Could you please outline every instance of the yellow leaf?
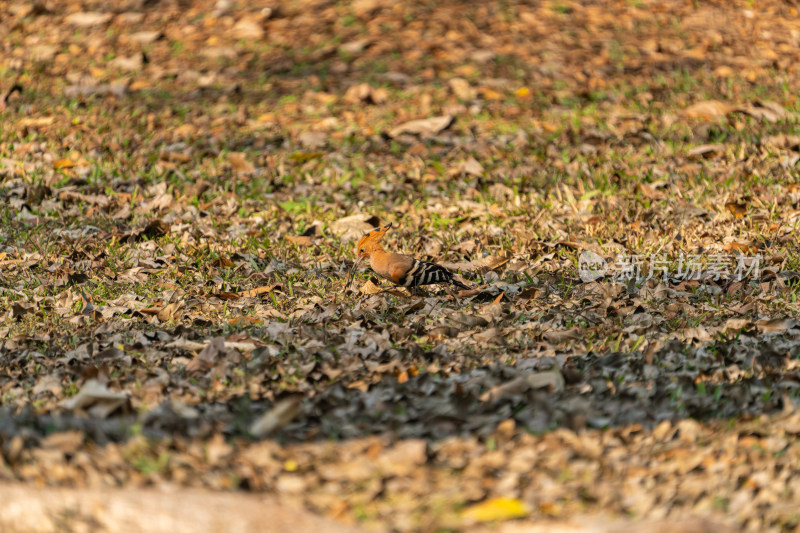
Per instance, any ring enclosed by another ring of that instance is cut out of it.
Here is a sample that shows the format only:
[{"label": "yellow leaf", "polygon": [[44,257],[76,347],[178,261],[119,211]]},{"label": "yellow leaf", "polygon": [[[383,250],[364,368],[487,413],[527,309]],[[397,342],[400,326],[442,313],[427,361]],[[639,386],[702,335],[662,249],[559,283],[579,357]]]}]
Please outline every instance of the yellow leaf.
[{"label": "yellow leaf", "polygon": [[297,462],[293,459],[289,459],[285,461],[284,465],[284,469],[289,472],[293,472],[297,470],[299,466]]},{"label": "yellow leaf", "polygon": [[525,517],[530,513],[529,507],[524,503],[517,499],[511,498],[495,498],[472,506],[466,509],[462,513],[462,517],[477,522],[484,522],[506,520]]},{"label": "yellow leaf", "polygon": [[526,87],[522,87],[516,91],[515,94],[518,98],[522,98],[526,97],[530,95],[530,90]]},{"label": "yellow leaf", "polygon": [[71,168],[75,166],[75,162],[67,158],[56,160],[53,164],[54,169],[57,170],[67,168]]},{"label": "yellow leaf", "polygon": [[482,87],[478,89],[478,93],[486,100],[499,100],[503,99],[503,94],[490,88],[486,87]]}]

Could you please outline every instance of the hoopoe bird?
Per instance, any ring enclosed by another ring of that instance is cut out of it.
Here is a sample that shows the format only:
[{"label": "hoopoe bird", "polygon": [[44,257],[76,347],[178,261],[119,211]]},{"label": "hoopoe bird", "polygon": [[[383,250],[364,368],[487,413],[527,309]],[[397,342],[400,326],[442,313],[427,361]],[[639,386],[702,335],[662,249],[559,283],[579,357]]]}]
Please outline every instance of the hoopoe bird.
[{"label": "hoopoe bird", "polygon": [[359,240],[356,250],[357,258],[351,270],[345,289],[348,287],[359,265],[366,259],[375,273],[397,285],[409,288],[438,283],[451,284],[462,289],[470,288],[454,278],[452,273],[442,266],[428,262],[420,261],[408,255],[386,252],[383,248],[381,241],[393,224],[389,223],[384,227],[370,231]]}]

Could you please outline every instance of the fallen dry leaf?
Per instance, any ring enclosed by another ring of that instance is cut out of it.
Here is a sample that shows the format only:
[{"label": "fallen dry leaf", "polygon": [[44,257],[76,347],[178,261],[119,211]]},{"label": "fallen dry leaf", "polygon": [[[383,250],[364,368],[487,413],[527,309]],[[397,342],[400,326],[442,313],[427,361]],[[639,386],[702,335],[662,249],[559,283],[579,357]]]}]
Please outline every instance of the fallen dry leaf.
[{"label": "fallen dry leaf", "polygon": [[358,213],[358,214],[347,216],[339,219],[333,222],[330,227],[331,231],[342,239],[342,241],[346,242],[360,239],[364,235],[379,225],[379,219],[372,215],[365,213]]},{"label": "fallen dry leaf", "polygon": [[250,427],[250,431],[255,437],[260,438],[267,436],[284,427],[299,413],[302,402],[302,396],[293,396],[277,401],[271,409],[259,417]]},{"label": "fallen dry leaf", "polygon": [[405,134],[409,134],[423,136],[428,136],[435,135],[448,128],[455,122],[455,117],[448,115],[424,119],[413,120],[399,125],[388,131],[389,137],[395,138]]},{"label": "fallen dry leaf", "polygon": [[78,12],[76,13],[72,13],[63,18],[65,23],[84,28],[105,24],[111,20],[112,14],[108,13],[92,12]]},{"label": "fallen dry leaf", "polygon": [[701,118],[707,120],[714,120],[724,116],[736,109],[736,107],[727,103],[713,100],[704,101],[698,102],[688,107],[683,111],[684,115],[690,118]]},{"label": "fallen dry leaf", "polygon": [[476,97],[476,92],[470,85],[468,81],[462,78],[452,78],[448,81],[448,85],[458,99],[467,101],[472,100]]},{"label": "fallen dry leaf", "polygon": [[729,202],[724,205],[731,213],[735,218],[742,218],[747,212],[747,204],[743,203],[733,202]]},{"label": "fallen dry leaf", "polygon": [[298,246],[314,246],[314,241],[311,237],[307,236],[302,236],[288,235],[284,238],[289,242]]},{"label": "fallen dry leaf", "polygon": [[238,152],[230,152],[227,157],[228,162],[236,173],[240,175],[251,174],[257,170],[253,164],[246,160],[244,153]]},{"label": "fallen dry leaf", "polygon": [[354,104],[362,102],[378,105],[385,103],[388,94],[385,89],[375,89],[366,83],[351,86],[345,93],[345,100]]},{"label": "fallen dry leaf", "polygon": [[90,379],[84,383],[80,390],[76,395],[64,400],[60,402],[61,407],[71,411],[84,412],[95,418],[106,418],[118,409],[122,408],[128,404],[129,398],[127,394],[123,392],[112,392],[104,385],[94,379]]},{"label": "fallen dry leaf", "polygon": [[257,297],[262,295],[267,294],[273,291],[279,291],[282,287],[278,284],[271,285],[267,285],[258,287],[257,288],[241,292],[240,295],[243,297]]},{"label": "fallen dry leaf", "polygon": [[765,333],[771,333],[784,332],[789,329],[794,328],[799,324],[796,320],[789,318],[774,318],[772,319],[762,319],[757,321],[756,324],[759,330]]},{"label": "fallen dry leaf", "polygon": [[359,289],[359,293],[367,295],[383,292],[383,289],[375,284],[371,280],[367,280]]},{"label": "fallen dry leaf", "polygon": [[228,354],[228,350],[225,344],[225,339],[222,337],[215,337],[209,344],[205,345],[201,351],[186,365],[186,371],[190,373],[204,373],[210,370]]},{"label": "fallen dry leaf", "polygon": [[178,301],[166,305],[158,311],[157,316],[160,321],[165,322],[173,320],[179,320],[182,311],[185,307],[185,301]]}]

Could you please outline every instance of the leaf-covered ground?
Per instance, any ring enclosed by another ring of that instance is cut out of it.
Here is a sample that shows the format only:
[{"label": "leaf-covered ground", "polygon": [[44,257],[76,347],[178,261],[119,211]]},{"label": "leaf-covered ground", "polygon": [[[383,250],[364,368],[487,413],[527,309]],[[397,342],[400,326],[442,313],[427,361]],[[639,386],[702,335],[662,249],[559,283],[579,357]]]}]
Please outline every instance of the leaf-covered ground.
[{"label": "leaf-covered ground", "polygon": [[[800,136],[800,14],[791,3],[647,1],[538,2],[240,1],[130,2],[0,2],[0,295],[0,480],[80,488],[177,486],[267,493],[347,525],[399,531],[470,530],[476,521],[515,527],[594,515],[639,521],[700,515],[748,531],[791,531],[800,524],[800,477],[799,308]],[[474,290],[455,292],[437,286],[414,296],[360,271],[351,290],[344,290],[356,238],[375,225],[393,222],[386,246],[456,270]],[[587,259],[605,268],[586,276]]]}]

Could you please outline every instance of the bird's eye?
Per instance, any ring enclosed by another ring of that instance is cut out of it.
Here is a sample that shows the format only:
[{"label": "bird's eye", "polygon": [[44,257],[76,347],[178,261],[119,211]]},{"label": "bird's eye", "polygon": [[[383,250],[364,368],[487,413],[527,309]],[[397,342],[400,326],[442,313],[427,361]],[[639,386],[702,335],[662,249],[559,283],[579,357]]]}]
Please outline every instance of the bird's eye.
[{"label": "bird's eye", "polygon": [[362,247],[359,251],[360,253],[364,253],[365,251],[364,247],[363,249]]}]

